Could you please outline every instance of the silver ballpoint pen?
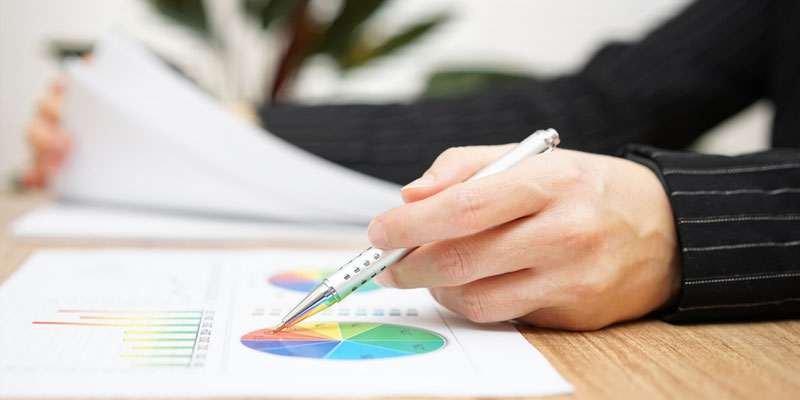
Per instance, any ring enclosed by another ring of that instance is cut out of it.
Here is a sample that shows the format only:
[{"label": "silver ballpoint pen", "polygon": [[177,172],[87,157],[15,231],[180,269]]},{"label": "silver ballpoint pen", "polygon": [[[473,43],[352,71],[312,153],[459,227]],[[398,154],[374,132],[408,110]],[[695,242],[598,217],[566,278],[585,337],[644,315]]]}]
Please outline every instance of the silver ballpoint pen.
[{"label": "silver ballpoint pen", "polygon": [[[282,319],[279,325],[274,328],[275,333],[294,325],[301,321],[338,303],[409,253],[414,248],[381,249],[370,246],[326,278],[303,299],[287,314]],[[471,181],[506,170],[529,156],[552,151],[560,142],[558,133],[553,129],[548,129],[535,132],[522,141],[499,158],[482,169],[466,181]]]}]

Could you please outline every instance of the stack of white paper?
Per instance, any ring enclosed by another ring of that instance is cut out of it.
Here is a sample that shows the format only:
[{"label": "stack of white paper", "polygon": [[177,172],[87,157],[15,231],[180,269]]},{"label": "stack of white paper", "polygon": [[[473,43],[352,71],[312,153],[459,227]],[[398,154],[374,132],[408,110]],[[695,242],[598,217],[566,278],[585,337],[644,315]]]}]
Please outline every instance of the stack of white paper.
[{"label": "stack of white paper", "polygon": [[175,72],[139,45],[117,34],[109,34],[97,44],[91,65],[75,60],[66,64],[65,128],[74,135],[74,145],[62,170],[54,182],[55,191],[61,198],[81,202],[133,206],[154,209],[296,221],[327,221],[363,223],[385,210],[400,203],[398,186],[358,173],[312,155],[285,142],[260,128],[239,120],[223,109],[218,103]]},{"label": "stack of white paper", "polygon": [[68,203],[44,205],[21,216],[10,225],[10,232],[18,238],[100,240],[211,241],[247,241],[252,240],[280,242],[318,242],[355,245],[354,251],[368,246],[365,227],[360,225],[252,220],[244,218],[230,218],[144,210]]}]

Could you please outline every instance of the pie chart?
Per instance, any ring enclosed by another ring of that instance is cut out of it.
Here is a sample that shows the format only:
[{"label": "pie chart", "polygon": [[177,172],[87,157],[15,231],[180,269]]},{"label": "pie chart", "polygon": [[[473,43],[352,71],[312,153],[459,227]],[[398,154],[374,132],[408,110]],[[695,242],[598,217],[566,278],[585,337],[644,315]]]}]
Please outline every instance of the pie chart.
[{"label": "pie chart", "polygon": [[241,341],[246,347],[262,352],[282,356],[337,360],[357,360],[402,357],[428,353],[444,347],[446,343],[445,339],[439,335],[422,329],[390,324],[346,322],[324,322],[320,323],[305,323],[299,324],[275,334],[272,329],[257,330],[242,336]]},{"label": "pie chart", "polygon": [[[268,280],[270,284],[282,288],[294,291],[306,293],[313,289],[326,277],[331,274],[334,270],[325,271],[313,270],[299,270],[279,274],[271,276]],[[380,289],[380,286],[372,281],[369,281],[355,293],[360,293]]]}]

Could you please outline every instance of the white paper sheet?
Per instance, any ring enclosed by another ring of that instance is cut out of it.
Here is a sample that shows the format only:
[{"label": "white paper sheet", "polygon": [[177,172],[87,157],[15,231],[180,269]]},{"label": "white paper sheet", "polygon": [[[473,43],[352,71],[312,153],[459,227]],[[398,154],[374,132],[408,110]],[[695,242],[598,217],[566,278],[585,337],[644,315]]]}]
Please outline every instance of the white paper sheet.
[{"label": "white paper sheet", "polygon": [[11,234],[18,238],[32,239],[147,240],[175,241],[198,240],[226,241],[259,240],[301,242],[352,243],[359,248],[366,248],[369,244],[366,238],[366,225],[286,222],[189,214],[150,211],[138,208],[128,208],[66,203],[55,203],[41,206],[27,212],[15,220],[9,227]]},{"label": "white paper sheet", "polygon": [[[54,250],[37,252],[0,287],[0,397],[78,397],[327,396],[348,398],[366,396],[523,396],[568,393],[573,389],[509,323],[477,325],[439,308],[425,290],[379,289],[355,293],[342,303],[314,317],[309,323],[338,323],[333,325],[307,325],[309,329],[336,327],[322,343],[294,344],[282,355],[252,347],[261,342],[246,334],[270,328],[303,294],[291,286],[298,276],[313,282],[315,268],[334,268],[353,255],[349,252],[281,251]],[[371,340],[346,329],[375,329]],[[328,346],[329,351],[317,354],[309,349]],[[403,354],[386,353],[387,345],[394,349]],[[357,347],[369,342],[370,348]],[[344,334],[345,340],[332,338]]]},{"label": "white paper sheet", "polygon": [[63,125],[74,135],[74,145],[62,169],[53,182],[55,190],[60,197],[72,200],[231,215],[276,218],[281,220],[366,222],[379,213],[400,203],[399,186],[342,167],[310,154],[283,141],[260,128],[239,120],[136,43],[116,34],[109,34],[98,43],[92,64],[88,64],[75,60],[66,64],[66,88]]}]

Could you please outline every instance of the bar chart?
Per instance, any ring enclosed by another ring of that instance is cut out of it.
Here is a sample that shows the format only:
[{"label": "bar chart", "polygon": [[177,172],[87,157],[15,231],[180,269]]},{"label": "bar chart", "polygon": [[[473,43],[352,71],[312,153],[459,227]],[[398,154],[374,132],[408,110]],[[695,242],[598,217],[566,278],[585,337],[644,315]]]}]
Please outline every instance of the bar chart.
[{"label": "bar chart", "polygon": [[51,320],[37,320],[32,322],[39,336],[56,338],[60,336],[70,336],[72,343],[88,341],[88,345],[103,356],[98,361],[102,364],[109,364],[139,368],[157,367],[200,368],[204,366],[211,339],[215,311],[204,309],[170,310],[90,309],[58,309]]}]

